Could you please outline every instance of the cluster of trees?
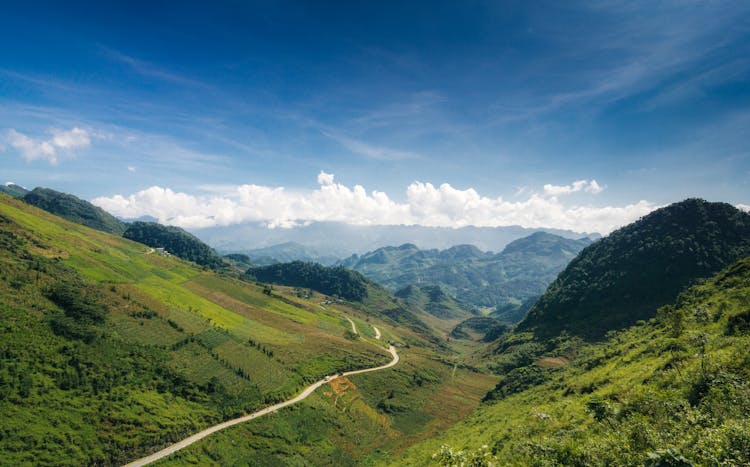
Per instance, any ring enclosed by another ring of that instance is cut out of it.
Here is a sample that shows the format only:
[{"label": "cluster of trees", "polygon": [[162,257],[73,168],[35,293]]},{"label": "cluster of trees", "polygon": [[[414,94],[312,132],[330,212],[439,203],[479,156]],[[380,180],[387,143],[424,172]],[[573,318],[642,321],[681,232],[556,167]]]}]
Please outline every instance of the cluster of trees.
[{"label": "cluster of trees", "polygon": [[247,270],[248,275],[255,277],[258,281],[312,289],[327,295],[336,296],[352,301],[361,301],[367,297],[367,281],[361,274],[347,269],[342,266],[330,267],[323,266],[317,263],[295,261],[288,263],[282,263],[259,267],[254,267]]}]

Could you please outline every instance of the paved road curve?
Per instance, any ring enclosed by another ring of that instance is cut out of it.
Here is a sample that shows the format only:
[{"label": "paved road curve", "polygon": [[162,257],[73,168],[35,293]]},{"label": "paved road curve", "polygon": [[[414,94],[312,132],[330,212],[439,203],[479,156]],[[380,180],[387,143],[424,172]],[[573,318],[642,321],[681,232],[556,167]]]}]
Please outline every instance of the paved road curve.
[{"label": "paved road curve", "polygon": [[[321,386],[331,381],[340,377],[382,370],[395,366],[399,361],[399,356],[394,346],[392,344],[388,350],[393,357],[391,362],[381,366],[359,370],[346,372],[339,376],[328,376],[312,384],[305,389],[297,396],[291,399],[260,410],[256,412],[212,426],[198,433],[171,445],[164,449],[148,456],[134,461],[123,467],[130,467],[143,466],[170,455],[216,432],[235,425],[275,412],[280,409],[297,403],[305,399]],[[373,326],[378,336],[381,334],[378,329]]]}]

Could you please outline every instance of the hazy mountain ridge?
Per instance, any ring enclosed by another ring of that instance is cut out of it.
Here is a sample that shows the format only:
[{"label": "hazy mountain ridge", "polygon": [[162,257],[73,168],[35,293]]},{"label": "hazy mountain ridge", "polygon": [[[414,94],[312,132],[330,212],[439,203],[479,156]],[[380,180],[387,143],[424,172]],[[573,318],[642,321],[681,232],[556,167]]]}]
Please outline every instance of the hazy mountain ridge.
[{"label": "hazy mountain ridge", "polygon": [[262,224],[252,223],[230,226],[188,230],[221,253],[239,252],[243,253],[253,249],[272,247],[289,242],[294,242],[314,250],[316,254],[325,257],[347,258],[353,254],[363,254],[383,247],[411,243],[416,245],[421,249],[435,249],[444,250],[456,245],[472,245],[483,251],[499,252],[511,242],[539,231],[545,232],[571,239],[576,239],[586,236],[599,239],[599,234],[593,233],[589,234],[557,229],[535,229],[516,226],[494,227],[472,227],[450,228],[396,225],[357,226],[338,222],[316,222],[309,225],[290,228],[278,228],[270,229]]},{"label": "hazy mountain ridge", "polygon": [[283,243],[261,248],[241,250],[240,253],[248,256],[251,263],[258,266],[264,266],[276,263],[285,263],[295,261],[312,262],[316,262],[326,266],[334,265],[340,258],[336,256],[323,254],[319,252],[314,248],[295,242],[286,242]]},{"label": "hazy mountain ridge", "polygon": [[0,191],[16,198],[20,198],[29,193],[29,190],[19,185],[15,184],[11,182],[8,182],[0,186]]},{"label": "hazy mountain ridge", "polygon": [[[395,291],[410,284],[423,285],[438,285],[460,300],[473,306],[492,307],[518,307],[530,298],[541,295],[545,288],[578,252],[591,241],[587,238],[575,240],[567,239],[544,232],[536,232],[527,237],[513,241],[500,253],[483,252],[473,245],[457,245],[445,250],[423,250],[409,243],[396,247],[386,247],[361,255],[354,255],[338,263],[358,271],[389,289]],[[506,310],[502,317],[516,317],[511,310]]]}]

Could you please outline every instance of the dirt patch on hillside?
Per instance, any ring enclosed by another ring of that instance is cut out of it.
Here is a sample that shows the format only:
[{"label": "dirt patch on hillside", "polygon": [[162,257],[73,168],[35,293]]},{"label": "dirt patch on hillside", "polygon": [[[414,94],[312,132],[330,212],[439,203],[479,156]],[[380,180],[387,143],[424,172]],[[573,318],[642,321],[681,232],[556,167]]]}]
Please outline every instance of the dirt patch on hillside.
[{"label": "dirt patch on hillside", "polygon": [[569,360],[563,357],[544,357],[536,362],[535,364],[540,367],[545,368],[557,368],[567,366],[570,362]]}]

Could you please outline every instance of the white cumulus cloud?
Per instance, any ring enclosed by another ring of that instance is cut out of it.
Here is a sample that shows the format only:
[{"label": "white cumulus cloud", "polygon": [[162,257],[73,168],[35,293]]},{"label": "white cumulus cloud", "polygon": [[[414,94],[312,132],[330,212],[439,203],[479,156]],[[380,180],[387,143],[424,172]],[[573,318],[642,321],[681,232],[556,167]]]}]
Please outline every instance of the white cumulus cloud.
[{"label": "white cumulus cloud", "polygon": [[545,195],[552,196],[566,195],[577,192],[583,191],[588,193],[597,194],[603,191],[604,189],[596,180],[592,179],[591,181],[583,180],[574,181],[571,185],[557,185],[545,184],[543,188]]},{"label": "white cumulus cloud", "polygon": [[[656,205],[644,200],[629,205],[600,207],[564,204],[549,192],[546,184],[542,194],[531,193],[526,200],[515,201],[483,196],[473,188],[457,189],[446,183],[436,187],[430,183],[414,182],[406,188],[406,202],[397,202],[381,191],[368,191],[360,185],[348,186],[335,182],[333,175],[321,171],[317,178],[319,188],[303,192],[287,190],[283,187],[273,187],[251,184],[242,185],[204,196],[175,192],[168,188],[154,186],[127,196],[98,197],[91,202],[116,215],[125,218],[153,216],[162,223],[191,228],[232,225],[247,222],[263,222],[269,227],[292,227],[314,222],[335,221],[358,225],[416,225],[457,228],[468,226],[491,227],[517,225],[532,228],[545,227],[604,233],[631,222],[655,209]],[[567,187],[577,191],[596,192],[602,188],[594,180],[582,184],[575,182]]]},{"label": "white cumulus cloud", "polygon": [[54,129],[50,130],[50,138],[46,139],[39,139],[30,137],[13,129],[8,130],[5,134],[3,138],[4,143],[18,151],[27,161],[32,161],[40,159],[47,160],[53,165],[58,163],[60,155],[72,155],[75,150],[88,147],[91,143],[91,137],[87,131],[76,126],[70,130],[66,130]]}]

